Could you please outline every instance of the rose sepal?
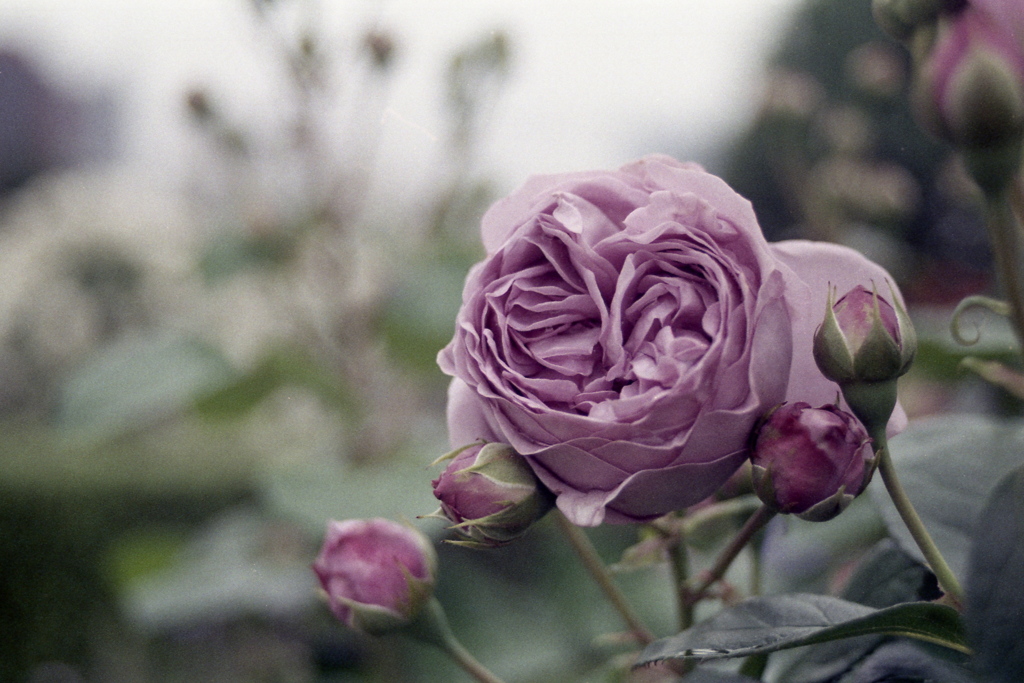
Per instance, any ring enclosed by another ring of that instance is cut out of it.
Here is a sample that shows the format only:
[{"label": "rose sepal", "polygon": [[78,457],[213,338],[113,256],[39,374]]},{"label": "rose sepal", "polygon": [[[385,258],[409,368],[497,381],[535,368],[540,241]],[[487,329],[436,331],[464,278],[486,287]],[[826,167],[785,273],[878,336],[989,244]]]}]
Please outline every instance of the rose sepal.
[{"label": "rose sepal", "polygon": [[554,507],[554,496],[546,490],[540,490],[518,505],[511,505],[496,513],[477,519],[464,521],[449,527],[464,536],[465,540],[447,540],[448,543],[465,547],[480,548],[488,548],[504,546],[523,535],[534,523]]},{"label": "rose sepal", "polygon": [[455,459],[461,453],[475,446],[485,444],[484,440],[479,440],[474,442],[460,446],[450,451],[439,457],[429,464],[431,468],[445,462]]},{"label": "rose sepal", "polygon": [[855,381],[864,382],[884,381],[904,374],[909,364],[906,360],[901,346],[885,328],[881,321],[877,292],[874,294],[874,315],[870,332],[854,357],[854,371]]},{"label": "rose sepal", "polygon": [[817,503],[807,510],[796,515],[800,519],[813,522],[824,522],[832,519],[845,510],[854,499],[853,495],[846,493],[845,487],[841,487],[837,492],[828,498]]},{"label": "rose sepal", "polygon": [[844,334],[841,329],[834,310],[836,289],[830,285],[826,305],[825,318],[814,336],[812,351],[814,359],[822,373],[827,378],[840,384],[852,381],[856,378],[855,369],[855,361]]}]

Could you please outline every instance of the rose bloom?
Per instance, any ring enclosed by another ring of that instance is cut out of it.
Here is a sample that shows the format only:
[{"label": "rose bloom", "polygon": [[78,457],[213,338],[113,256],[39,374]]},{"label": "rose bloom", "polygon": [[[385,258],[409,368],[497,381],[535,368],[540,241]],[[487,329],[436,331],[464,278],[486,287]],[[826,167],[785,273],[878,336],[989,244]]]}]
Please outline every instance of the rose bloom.
[{"label": "rose bloom", "polygon": [[[449,389],[448,422],[453,447],[479,440],[506,442],[526,458],[541,481],[556,495],[558,508],[578,526],[644,521],[698,502],[714,492],[746,459],[749,433],[762,414],[783,401],[802,400],[816,405],[835,401],[838,386],[821,376],[811,356],[812,337],[825,312],[829,283],[841,291],[893,278],[850,248],[798,240],[768,245],[750,204],[719,179],[696,166],[656,154],[616,170],[533,177],[510,196],[496,203],[482,219],[482,237],[488,256],[469,271],[453,340],[438,356],[441,369],[454,378]],[[891,427],[899,428],[906,417],[899,410]]]}]

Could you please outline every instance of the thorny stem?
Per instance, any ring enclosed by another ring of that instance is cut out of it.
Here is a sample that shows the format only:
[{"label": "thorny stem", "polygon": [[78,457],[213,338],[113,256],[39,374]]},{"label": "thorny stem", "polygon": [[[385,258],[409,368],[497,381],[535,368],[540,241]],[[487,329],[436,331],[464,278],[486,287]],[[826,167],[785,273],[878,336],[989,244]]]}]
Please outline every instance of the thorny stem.
[{"label": "thorny stem", "polygon": [[763,505],[752,514],[722,552],[713,567],[702,575],[702,581],[694,588],[689,590],[687,598],[691,604],[696,604],[704,595],[712,585],[721,580],[732,563],[756,532],[763,528],[777,512]]},{"label": "thorny stem", "polygon": [[883,428],[883,433],[872,435],[878,447],[878,468],[885,486],[900,516],[937,579],[940,588],[949,598],[955,608],[962,612],[964,601],[964,594],[959,582],[931,537],[898,479],[890,454]]},{"label": "thorny stem", "polygon": [[573,524],[559,511],[552,512],[557,524],[590,575],[625,622],[635,638],[643,645],[649,644],[655,639],[653,634],[643,623],[619,588],[613,581],[605,565],[587,535],[579,528]]}]

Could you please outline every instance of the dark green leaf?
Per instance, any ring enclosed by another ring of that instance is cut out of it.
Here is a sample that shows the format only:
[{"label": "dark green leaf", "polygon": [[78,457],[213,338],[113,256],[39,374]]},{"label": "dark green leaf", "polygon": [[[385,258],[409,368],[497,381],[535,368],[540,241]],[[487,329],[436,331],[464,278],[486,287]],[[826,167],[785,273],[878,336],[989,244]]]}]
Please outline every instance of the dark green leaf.
[{"label": "dark green leaf", "polygon": [[857,567],[842,593],[844,599],[879,609],[906,602],[934,600],[941,596],[936,592],[934,575],[923,565],[905,552],[890,539],[882,539]]},{"label": "dark green leaf", "polygon": [[657,641],[646,648],[636,664],[641,665],[669,659],[713,659],[746,656],[863,635],[878,634],[906,636],[936,643],[955,650],[967,651],[958,613],[951,608],[931,603],[907,603],[880,610],[833,597],[809,594],[791,594],[749,599],[675,636]]},{"label": "dark green leaf", "polygon": [[959,656],[960,662],[950,661],[937,655],[921,644],[906,640],[896,640],[882,644],[850,673],[838,679],[838,683],[976,683],[976,679],[962,666],[965,656]]},{"label": "dark green leaf", "polygon": [[[889,538],[879,542],[872,551],[858,566],[843,592],[842,598],[879,609],[906,602],[931,599],[938,596],[926,594],[934,583],[934,576],[923,566],[904,552]],[[834,679],[852,669],[880,645],[887,635],[871,635],[817,644],[806,648],[787,669],[783,679],[789,683],[812,683]]]},{"label": "dark green leaf", "polygon": [[687,674],[683,680],[687,683],[757,683],[757,679],[736,673],[699,668]]},{"label": "dark green leaf", "polygon": [[[930,533],[955,574],[964,577],[974,526],[984,501],[1000,479],[1007,473],[1024,462],[1024,422],[1003,420],[974,415],[954,415],[915,423],[890,443],[894,464],[902,484]],[[889,499],[880,480],[877,476],[870,490],[894,539],[911,555],[923,562],[923,557]]]},{"label": "dark green leaf", "polygon": [[1024,629],[1024,547],[1024,468],[1017,468],[999,483],[980,516],[970,557],[970,569],[967,580],[967,612],[965,617],[973,645],[977,649],[976,666],[988,682],[999,683],[1020,681],[1024,666],[1024,640],[1021,636]]}]

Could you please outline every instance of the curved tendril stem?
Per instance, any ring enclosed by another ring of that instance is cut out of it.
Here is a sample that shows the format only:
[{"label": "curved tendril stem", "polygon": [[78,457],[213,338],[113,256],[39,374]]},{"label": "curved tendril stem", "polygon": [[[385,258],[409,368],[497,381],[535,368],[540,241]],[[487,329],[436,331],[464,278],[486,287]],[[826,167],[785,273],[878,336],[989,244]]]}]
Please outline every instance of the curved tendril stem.
[{"label": "curved tendril stem", "polygon": [[889,451],[885,435],[873,435],[878,446],[878,469],[887,490],[900,516],[936,577],[940,588],[949,598],[955,608],[962,612],[964,601],[964,594],[959,582],[931,537],[898,479]]},{"label": "curved tendril stem", "polygon": [[654,635],[645,625],[633,609],[626,597],[614,582],[602,560],[587,536],[582,530],[568,520],[557,508],[552,513],[558,526],[569,542],[584,566],[615,609],[626,623],[633,635],[641,644],[646,645],[654,641]]},{"label": "curved tendril stem", "polygon": [[980,339],[980,331],[976,330],[973,338],[964,337],[961,321],[962,315],[968,311],[977,308],[983,308],[1003,317],[1010,317],[1012,312],[1010,306],[1007,302],[984,296],[976,295],[966,297],[957,305],[952,315],[950,325],[950,332],[957,343],[966,346],[976,344]]}]

